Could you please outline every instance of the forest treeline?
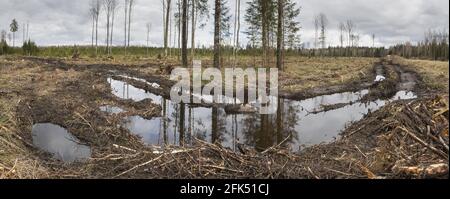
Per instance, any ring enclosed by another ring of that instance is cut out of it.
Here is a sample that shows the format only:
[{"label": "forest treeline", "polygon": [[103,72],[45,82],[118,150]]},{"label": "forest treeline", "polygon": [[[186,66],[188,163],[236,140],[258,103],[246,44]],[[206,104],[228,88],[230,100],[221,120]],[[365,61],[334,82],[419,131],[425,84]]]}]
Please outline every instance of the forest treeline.
[{"label": "forest treeline", "polygon": [[389,49],[389,54],[393,54],[401,56],[407,58],[415,58],[437,60],[449,60],[449,36],[447,32],[441,31],[430,30],[425,33],[425,39],[414,45],[410,42],[405,43],[396,45]]}]

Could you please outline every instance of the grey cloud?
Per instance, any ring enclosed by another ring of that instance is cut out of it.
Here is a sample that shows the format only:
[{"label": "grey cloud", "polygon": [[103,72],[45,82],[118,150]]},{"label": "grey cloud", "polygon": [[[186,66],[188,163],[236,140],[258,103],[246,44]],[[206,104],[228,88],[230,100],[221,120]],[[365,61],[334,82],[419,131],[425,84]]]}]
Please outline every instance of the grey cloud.
[{"label": "grey cloud", "polygon": [[[325,0],[295,0],[302,8],[301,14],[298,18],[303,28],[300,34],[304,42],[312,42],[314,34],[313,20],[314,16],[321,12],[326,14],[330,22],[328,29],[328,40],[331,45],[338,45],[337,27],[340,22],[349,19],[354,21],[358,32],[362,37],[362,44],[367,45],[371,44],[370,35],[374,33],[377,37],[377,45],[390,45],[408,40],[416,41],[420,40],[427,29],[433,29],[448,30],[449,24],[449,0],[443,0],[337,0],[333,1]],[[32,38],[40,45],[57,45],[90,44],[91,24],[89,13],[89,0],[0,0],[0,29],[9,30],[9,24],[13,18],[17,19],[22,27],[23,22],[29,21]],[[161,0],[137,0],[132,24],[133,32],[132,36],[134,45],[144,45],[146,41],[146,24],[151,22],[152,26],[150,41],[152,45],[162,45],[162,5]],[[123,26],[123,6],[118,8],[115,24],[114,45],[121,45],[124,39]],[[205,28],[197,32],[197,44],[208,46],[212,44],[212,17]],[[105,32],[104,17],[102,13],[100,20],[101,24],[99,30],[100,42],[103,43]],[[243,0],[241,13],[245,14],[247,0]],[[234,0],[228,0],[230,8],[234,9]],[[21,42],[22,36],[20,30],[16,41]],[[246,43],[245,35],[241,33],[242,43]],[[244,31],[247,26],[242,20],[242,28]],[[211,0],[210,4],[212,13],[213,1]],[[123,0],[118,1],[123,4]]]}]

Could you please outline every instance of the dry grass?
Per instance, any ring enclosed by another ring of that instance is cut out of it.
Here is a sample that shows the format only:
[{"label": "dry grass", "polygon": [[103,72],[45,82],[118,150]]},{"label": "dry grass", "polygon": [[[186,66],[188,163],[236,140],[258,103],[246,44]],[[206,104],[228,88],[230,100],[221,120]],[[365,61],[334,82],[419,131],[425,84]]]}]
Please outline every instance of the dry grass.
[{"label": "dry grass", "polygon": [[17,105],[17,99],[11,100],[5,100],[0,98],[0,169],[0,179],[11,178],[21,179],[23,178],[30,179],[47,177],[48,170],[42,166],[42,162],[34,156],[32,151],[30,151],[23,139],[18,133],[16,127],[17,125],[15,119],[15,108]]},{"label": "dry grass", "polygon": [[279,76],[280,84],[283,90],[301,90],[316,87],[333,85],[347,83],[356,80],[360,80],[365,78],[372,73],[371,71],[375,62],[380,60],[377,58],[325,58],[327,57],[319,58],[295,57],[289,57],[286,62],[286,71]]},{"label": "dry grass", "polygon": [[[345,84],[354,81],[362,80],[370,76],[372,72],[373,66],[380,58],[339,57],[341,58],[321,57],[296,57],[290,56],[285,58],[285,71],[279,74],[279,83],[281,90],[290,91],[299,91],[320,86],[328,86],[340,84]],[[74,61],[69,59],[64,61],[68,63],[83,64],[89,63],[102,64],[136,65],[141,66],[159,66],[165,64],[173,66],[180,66],[181,64],[176,58],[172,58],[166,61],[159,60],[154,58],[150,59],[143,59],[135,60],[125,59],[120,56],[115,59],[85,59]],[[252,56],[238,56],[237,66],[245,68],[250,67],[260,67],[262,62],[260,58],[255,58]],[[198,57],[202,62],[202,67],[212,67],[212,62],[211,57]],[[226,57],[222,61],[223,67],[231,67],[233,63],[232,58]],[[151,67],[140,69],[142,72],[155,73],[158,67]],[[274,67],[276,63],[272,60],[269,65]]]},{"label": "dry grass", "polygon": [[448,93],[449,87],[449,62],[441,61],[419,60],[406,59],[399,57],[394,57],[393,60],[396,63],[407,66],[416,71],[417,71],[422,78],[427,87],[433,90],[435,90]]},{"label": "dry grass", "polygon": [[42,161],[37,158],[27,145],[32,145],[20,136],[20,130],[18,130],[17,115],[16,109],[23,98],[15,92],[15,91],[26,89],[30,83],[29,81],[37,74],[36,67],[31,66],[28,62],[22,60],[20,61],[16,61],[0,60],[0,88],[0,179],[7,178],[43,178],[48,177],[48,170],[42,165]]}]

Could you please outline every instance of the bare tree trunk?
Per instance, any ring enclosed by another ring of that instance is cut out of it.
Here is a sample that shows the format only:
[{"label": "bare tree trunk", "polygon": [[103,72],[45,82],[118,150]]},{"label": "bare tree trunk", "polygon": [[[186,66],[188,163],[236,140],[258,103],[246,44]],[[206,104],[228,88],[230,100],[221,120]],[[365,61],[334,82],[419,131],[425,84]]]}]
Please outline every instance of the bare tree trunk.
[{"label": "bare tree trunk", "polygon": [[319,18],[316,16],[314,20],[315,34],[314,44],[314,48],[317,49],[318,47],[318,38],[319,22]]},{"label": "bare tree trunk", "polygon": [[192,22],[191,26],[192,31],[191,32],[191,60],[194,60],[195,56],[195,38],[196,20],[196,1],[198,0],[191,0],[192,2],[191,9],[191,18]]},{"label": "bare tree trunk", "polygon": [[98,13],[96,17],[95,30],[95,46],[96,56],[98,53],[98,22],[99,18]]},{"label": "bare tree trunk", "polygon": [[30,40],[29,31],[29,23],[27,20],[26,30],[27,28],[26,33],[26,40]]},{"label": "bare tree trunk", "polygon": [[178,48],[179,50],[178,61],[180,60],[182,52],[181,54],[181,5],[182,7],[181,2],[181,0],[178,0],[178,16],[179,14],[178,19]]},{"label": "bare tree trunk", "polygon": [[128,40],[127,44],[128,48],[130,46],[131,34],[131,20],[132,12],[132,8],[134,4],[134,0],[130,0],[129,2],[128,17]]},{"label": "bare tree trunk", "polygon": [[147,43],[146,50],[146,55],[148,58],[149,54],[149,45],[150,35],[151,25],[149,22],[147,25],[147,41],[146,45]]},{"label": "bare tree trunk", "polygon": [[340,34],[339,41],[340,39],[341,48],[345,47],[344,46],[344,37],[345,27],[344,23],[340,22],[342,23],[340,23],[338,28],[339,28]]},{"label": "bare tree trunk", "polygon": [[124,11],[124,52],[126,56],[127,54],[127,20],[128,8],[129,0],[125,0]]},{"label": "bare tree trunk", "polygon": [[220,34],[221,10],[221,1],[219,0],[215,0],[215,13],[214,18],[215,16],[214,37],[214,67],[216,68],[220,68]]},{"label": "bare tree trunk", "polygon": [[187,0],[183,0],[182,11],[182,65],[183,67],[187,67],[188,66],[187,53],[187,15]]},{"label": "bare tree trunk", "polygon": [[26,27],[25,29],[26,26],[24,22],[22,26],[23,27],[22,30],[22,35],[23,33],[22,37],[23,35],[22,42],[23,43],[25,43],[25,33]]},{"label": "bare tree trunk", "polygon": [[233,67],[236,67],[236,51],[237,45],[236,47],[237,40],[236,42],[237,36],[237,23],[238,13],[237,15],[238,11],[238,0],[236,0],[235,3],[235,13],[234,17],[235,21],[234,21],[233,38],[233,51],[232,49],[233,56],[232,54],[233,58]]},{"label": "bare tree trunk", "polygon": [[165,57],[169,56],[168,55],[168,34],[169,28],[170,12],[171,0],[167,0],[167,2],[165,10],[165,17],[164,38],[164,49]]},{"label": "bare tree trunk", "polygon": [[[94,42],[95,28],[95,14],[93,14],[92,19],[92,30],[91,37],[92,35],[91,42],[91,48],[95,47],[94,46]],[[24,43],[25,41],[25,28],[23,32],[24,33],[23,37]]]},{"label": "bare tree trunk", "polygon": [[277,42],[277,68],[282,71],[284,70],[283,55],[284,57],[284,23],[283,25],[284,19],[284,0],[278,0],[278,23]]},{"label": "bare tree trunk", "polygon": [[328,23],[328,20],[325,14],[322,13],[319,15],[320,27],[321,30],[320,37],[321,48],[324,49],[326,48],[326,27]]},{"label": "bare tree trunk", "polygon": [[264,0],[259,0],[261,1],[261,5],[262,23],[262,40],[263,58],[263,67],[266,67],[268,64],[268,15],[267,17],[268,11],[268,1]]},{"label": "bare tree trunk", "polygon": [[163,35],[163,50],[165,50],[165,46],[166,32],[166,4],[167,0],[162,0],[162,17],[163,33],[162,31]]},{"label": "bare tree trunk", "polygon": [[113,42],[113,35],[114,27],[115,13],[115,9],[116,11],[115,4],[112,8],[111,24],[111,28],[110,43],[110,47],[109,51],[111,51],[108,53],[112,54]]},{"label": "bare tree trunk", "polygon": [[[168,32],[168,52],[169,50],[168,54],[169,52],[168,56],[170,57],[172,56],[172,52],[171,48],[172,42],[171,37],[172,39],[172,15],[169,15],[169,17],[168,22],[169,20],[168,29],[169,29]],[[172,8],[171,6],[170,13],[172,13]]]},{"label": "bare tree trunk", "polygon": [[[170,56],[172,56],[172,51],[176,51],[174,53],[176,54],[177,51],[174,49],[176,49],[177,39],[177,33],[178,35],[177,27],[177,23],[175,21],[175,16],[174,14],[176,10],[175,9],[177,8],[173,7],[172,9],[172,13],[173,13],[171,17],[171,37],[173,38],[171,48],[174,48],[170,50]],[[175,3],[176,5],[176,2]]]},{"label": "bare tree trunk", "polygon": [[109,53],[109,44],[110,28],[110,12],[108,7],[107,10],[107,25],[106,23],[107,28],[107,32],[106,45],[106,51],[108,55]]},{"label": "bare tree trunk", "polygon": [[236,55],[235,59],[237,58],[237,54],[240,47],[240,14],[241,0],[236,0],[238,1],[237,6],[238,10],[237,17],[237,25],[236,38],[236,42],[235,57]]},{"label": "bare tree trunk", "polygon": [[346,25],[346,29],[348,32],[348,46],[351,47],[353,46],[352,41],[353,43],[352,39],[353,40],[352,36],[354,25],[352,21],[351,20],[347,20]]}]

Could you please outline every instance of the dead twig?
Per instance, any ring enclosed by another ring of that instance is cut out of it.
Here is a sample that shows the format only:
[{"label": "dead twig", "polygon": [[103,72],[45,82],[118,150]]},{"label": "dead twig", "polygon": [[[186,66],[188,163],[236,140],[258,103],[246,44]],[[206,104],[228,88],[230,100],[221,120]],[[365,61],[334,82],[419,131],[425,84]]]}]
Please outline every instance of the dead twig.
[{"label": "dead twig", "polygon": [[402,130],[402,131],[406,133],[410,136],[415,140],[432,151],[438,155],[448,160],[448,155],[432,146],[431,146],[422,140],[405,128],[403,127],[396,127],[398,128]]}]

